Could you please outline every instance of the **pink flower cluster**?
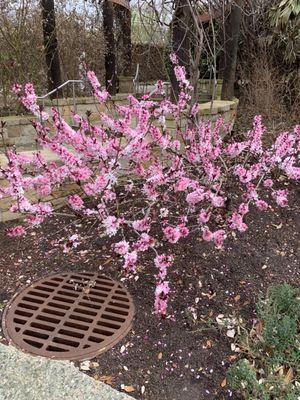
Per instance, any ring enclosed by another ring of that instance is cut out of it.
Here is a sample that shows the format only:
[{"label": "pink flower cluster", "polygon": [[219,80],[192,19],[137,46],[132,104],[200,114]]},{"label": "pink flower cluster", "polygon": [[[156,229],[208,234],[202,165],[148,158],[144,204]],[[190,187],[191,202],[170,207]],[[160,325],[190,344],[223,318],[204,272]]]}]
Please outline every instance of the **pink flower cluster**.
[{"label": "pink flower cluster", "polygon": [[[171,292],[167,273],[174,261],[171,255],[160,254],[163,246],[173,245],[189,235],[197,236],[221,249],[230,231],[245,232],[248,228],[248,215],[253,209],[268,210],[273,203],[285,208],[288,203],[288,189],[281,187],[281,181],[274,179],[274,171],[278,171],[289,180],[298,180],[300,176],[299,160],[300,140],[300,126],[296,126],[292,131],[281,133],[269,147],[263,146],[263,136],[266,130],[259,115],[255,117],[252,128],[237,141],[222,135],[227,128],[222,118],[215,123],[200,120],[198,103],[190,107],[191,88],[183,69],[173,54],[172,59],[181,91],[176,105],[164,95],[161,101],[152,101],[148,94],[141,100],[129,95],[127,105],[117,106],[111,103],[108,108],[114,112],[99,113],[99,122],[93,125],[88,118],[74,114],[74,119],[80,126],[75,129],[63,120],[56,109],[52,109],[52,130],[42,122],[48,117],[38,105],[33,86],[29,83],[24,86],[15,85],[14,89],[24,106],[39,118],[39,122],[34,122],[39,145],[55,154],[60,162],[47,162],[38,151],[31,156],[24,156],[9,148],[5,151],[9,162],[0,168],[0,178],[7,181],[8,185],[0,188],[0,198],[9,197],[13,199],[12,212],[22,212],[25,216],[24,225],[18,225],[8,231],[8,236],[20,236],[33,226],[37,226],[54,213],[49,197],[53,192],[71,183],[77,190],[65,200],[69,209],[83,218],[95,220],[97,234],[109,236],[114,241],[113,250],[122,259],[124,269],[127,273],[134,274],[143,269],[142,257],[145,252],[153,252],[156,270],[155,311],[166,316],[168,300]],[[102,88],[94,73],[89,71],[87,75],[94,95],[101,104],[110,100],[106,89]],[[65,251],[71,251],[78,246],[81,238],[73,235],[68,241]],[[168,128],[167,115],[174,116],[175,130]],[[32,190],[40,201],[34,205],[27,195]],[[163,92],[162,84],[158,83],[157,92]]]}]

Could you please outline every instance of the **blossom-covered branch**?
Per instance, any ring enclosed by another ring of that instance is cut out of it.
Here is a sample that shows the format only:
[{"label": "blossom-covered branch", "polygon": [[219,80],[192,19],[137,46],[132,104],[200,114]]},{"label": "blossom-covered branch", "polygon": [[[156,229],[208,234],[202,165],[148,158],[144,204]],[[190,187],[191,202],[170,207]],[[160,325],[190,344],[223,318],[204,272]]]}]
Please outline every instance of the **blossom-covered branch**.
[{"label": "blossom-covered branch", "polygon": [[[0,177],[7,180],[8,185],[0,188],[0,197],[9,196],[15,199],[10,211],[23,213],[25,217],[24,223],[9,230],[8,235],[15,236],[25,234],[26,230],[41,223],[54,212],[50,201],[31,202],[27,193],[34,190],[40,198],[48,198],[54,190],[70,182],[76,184],[78,189],[67,198],[66,205],[76,215],[98,221],[98,234],[104,234],[115,239],[114,250],[123,260],[124,270],[128,273],[135,273],[139,257],[146,251],[153,251],[156,270],[155,311],[165,316],[170,289],[167,273],[174,263],[172,255],[159,252],[163,239],[173,245],[193,232],[221,250],[229,230],[243,232],[248,229],[247,214],[255,207],[265,211],[270,207],[266,196],[269,192],[279,206],[287,206],[288,189],[278,187],[279,183],[274,181],[273,172],[279,170],[289,179],[298,180],[300,175],[299,161],[300,127],[296,126],[293,131],[280,134],[271,146],[264,148],[263,143],[264,127],[260,116],[256,116],[252,127],[243,137],[243,141],[235,141],[225,135],[228,129],[221,118],[215,124],[197,119],[199,104],[189,108],[192,88],[186,78],[185,72],[174,57],[175,71],[181,90],[177,104],[173,104],[163,93],[160,82],[157,86],[157,93],[161,95],[161,100],[153,102],[147,94],[141,100],[129,95],[127,105],[115,106],[114,118],[112,114],[100,113],[100,123],[92,125],[88,119],[74,113],[73,117],[79,128],[75,129],[62,119],[57,109],[52,109],[52,131],[42,122],[50,117],[37,106],[33,85],[15,86],[15,90],[24,106],[40,118],[34,124],[39,144],[56,154],[58,161],[49,163],[37,152],[31,156],[18,155],[13,149],[7,149],[8,164],[0,168]],[[91,83],[94,95],[101,104],[109,101],[109,95],[100,85],[94,73],[90,71],[86,74]],[[170,113],[173,117],[176,125],[172,131],[167,127],[166,118]],[[130,205],[138,198],[138,208]],[[234,187],[235,197],[231,196]]]}]

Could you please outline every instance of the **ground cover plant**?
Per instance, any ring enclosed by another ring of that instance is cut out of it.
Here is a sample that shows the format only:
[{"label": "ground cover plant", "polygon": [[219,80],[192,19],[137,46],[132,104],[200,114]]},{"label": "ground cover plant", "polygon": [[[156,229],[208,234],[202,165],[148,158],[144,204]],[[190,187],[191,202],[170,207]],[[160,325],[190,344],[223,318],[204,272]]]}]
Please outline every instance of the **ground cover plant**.
[{"label": "ground cover plant", "polygon": [[269,288],[266,299],[259,300],[257,313],[258,319],[250,331],[245,330],[237,341],[242,354],[241,359],[231,366],[228,372],[229,385],[242,394],[245,399],[261,400],[282,399],[297,400],[300,395],[299,370],[300,362],[300,287],[294,287],[288,284],[282,284]]},{"label": "ground cover plant", "polygon": [[[136,274],[141,268],[137,268],[139,258],[146,251],[153,252],[156,270],[155,311],[164,317],[167,312],[167,303],[170,293],[170,286],[167,275],[169,269],[176,266],[172,252],[164,252],[160,250],[164,241],[173,244],[193,233],[200,234],[204,241],[211,242],[221,250],[229,231],[245,232],[248,228],[247,216],[255,207],[262,211],[270,208],[264,196],[269,193],[279,207],[285,207],[288,203],[288,189],[280,187],[280,181],[275,178],[282,174],[290,180],[298,180],[300,175],[298,164],[300,137],[300,126],[296,126],[292,132],[282,132],[268,148],[263,145],[264,128],[260,116],[255,117],[252,129],[245,133],[240,141],[225,140],[224,135],[229,127],[220,119],[214,124],[201,121],[198,114],[199,104],[190,104],[192,88],[186,77],[184,68],[178,65],[176,57],[171,56],[175,73],[181,89],[178,101],[175,105],[164,94],[162,83],[157,83],[156,94],[163,96],[161,101],[154,101],[146,94],[140,102],[133,96],[128,97],[129,104],[125,106],[114,106],[116,114],[100,112],[100,124],[92,125],[89,119],[74,114],[73,119],[80,127],[75,130],[63,120],[56,109],[52,108],[52,121],[47,113],[37,105],[34,89],[31,84],[15,85],[14,89],[25,107],[40,118],[33,122],[37,132],[37,141],[42,147],[55,153],[61,161],[48,164],[39,151],[32,156],[25,156],[10,148],[5,151],[9,162],[0,169],[1,177],[8,181],[8,186],[0,188],[0,196],[11,196],[15,201],[10,210],[23,213],[26,217],[24,223],[8,230],[9,236],[20,236],[55,213],[51,204],[47,199],[54,189],[69,181],[76,183],[79,190],[68,197],[67,202],[70,210],[82,219],[95,220],[95,235],[115,238],[114,252],[123,259],[123,268],[127,275]],[[87,75],[94,95],[103,106],[108,100],[110,95],[101,86],[93,72],[88,71]],[[65,251],[75,248],[81,243],[79,235],[71,235],[66,243]],[[35,191],[41,200],[34,205],[26,195],[29,189]],[[173,132],[167,126],[166,119],[171,113],[177,126]],[[54,133],[50,132],[49,122]]]}]

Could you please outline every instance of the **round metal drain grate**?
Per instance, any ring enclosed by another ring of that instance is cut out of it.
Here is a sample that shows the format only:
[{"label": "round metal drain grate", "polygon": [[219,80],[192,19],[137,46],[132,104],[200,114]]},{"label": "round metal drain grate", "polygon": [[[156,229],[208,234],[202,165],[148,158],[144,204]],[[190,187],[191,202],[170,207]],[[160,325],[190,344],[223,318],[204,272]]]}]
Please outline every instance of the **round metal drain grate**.
[{"label": "round metal drain grate", "polygon": [[100,353],[106,351],[122,339],[130,330],[134,312],[134,307],[132,299],[126,289],[119,283],[105,276],[95,273],[64,273],[54,275],[38,280],[15,295],[6,308],[3,317],[3,330],[8,340],[23,350],[33,354],[57,359],[80,360],[90,359]]}]

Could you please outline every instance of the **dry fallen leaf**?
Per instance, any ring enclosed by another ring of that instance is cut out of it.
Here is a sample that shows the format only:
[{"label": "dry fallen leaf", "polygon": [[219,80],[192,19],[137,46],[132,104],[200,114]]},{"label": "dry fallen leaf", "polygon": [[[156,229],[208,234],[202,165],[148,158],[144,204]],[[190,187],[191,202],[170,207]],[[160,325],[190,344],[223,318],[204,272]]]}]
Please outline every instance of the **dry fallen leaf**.
[{"label": "dry fallen leaf", "polygon": [[284,378],[284,385],[288,385],[293,379],[293,369],[290,367],[285,377]]},{"label": "dry fallen leaf", "polygon": [[213,299],[216,295],[216,293],[211,294],[209,293],[201,292],[202,296],[207,297],[208,297],[209,300]]},{"label": "dry fallen leaf", "polygon": [[[113,383],[114,377],[109,375],[106,375],[100,376],[98,374],[97,379],[98,380],[99,380],[109,385],[112,385]],[[96,379],[95,377],[94,375],[94,379]]]},{"label": "dry fallen leaf", "polygon": [[282,227],[282,223],[281,223],[278,225],[272,223],[271,225],[275,227],[277,229],[281,229]]},{"label": "dry fallen leaf", "polygon": [[229,355],[228,358],[230,362],[232,362],[236,360],[237,358],[237,356],[235,355]]},{"label": "dry fallen leaf", "polygon": [[80,370],[87,371],[91,370],[90,369],[90,364],[92,363],[88,360],[86,361],[81,362],[80,366]]},{"label": "dry fallen leaf", "polygon": [[227,330],[227,334],[226,332],[227,337],[232,338],[234,338],[236,333],[235,330],[236,329],[231,329]]},{"label": "dry fallen leaf", "polygon": [[211,340],[207,340],[206,342],[202,347],[205,349],[207,349],[212,347],[212,341]]},{"label": "dry fallen leaf", "polygon": [[260,336],[262,334],[263,326],[261,321],[260,320],[257,324],[256,323],[254,328],[255,330],[257,335]]},{"label": "dry fallen leaf", "polygon": [[111,257],[109,257],[106,261],[102,263],[102,267],[103,266],[107,264],[112,261],[113,258]]},{"label": "dry fallen leaf", "polygon": [[234,297],[235,302],[238,302],[240,300],[241,296],[239,294]]},{"label": "dry fallen leaf", "polygon": [[225,377],[220,384],[220,385],[223,389],[225,387],[227,383],[227,379]]},{"label": "dry fallen leaf", "polygon": [[122,388],[125,392],[130,393],[135,391],[135,388],[132,386],[130,386],[124,385]]},{"label": "dry fallen leaf", "polygon": [[120,350],[120,354],[121,353],[125,352],[126,348],[124,345],[122,345]]},{"label": "dry fallen leaf", "polygon": [[160,352],[157,357],[159,361],[160,360],[162,359],[162,353]]}]

